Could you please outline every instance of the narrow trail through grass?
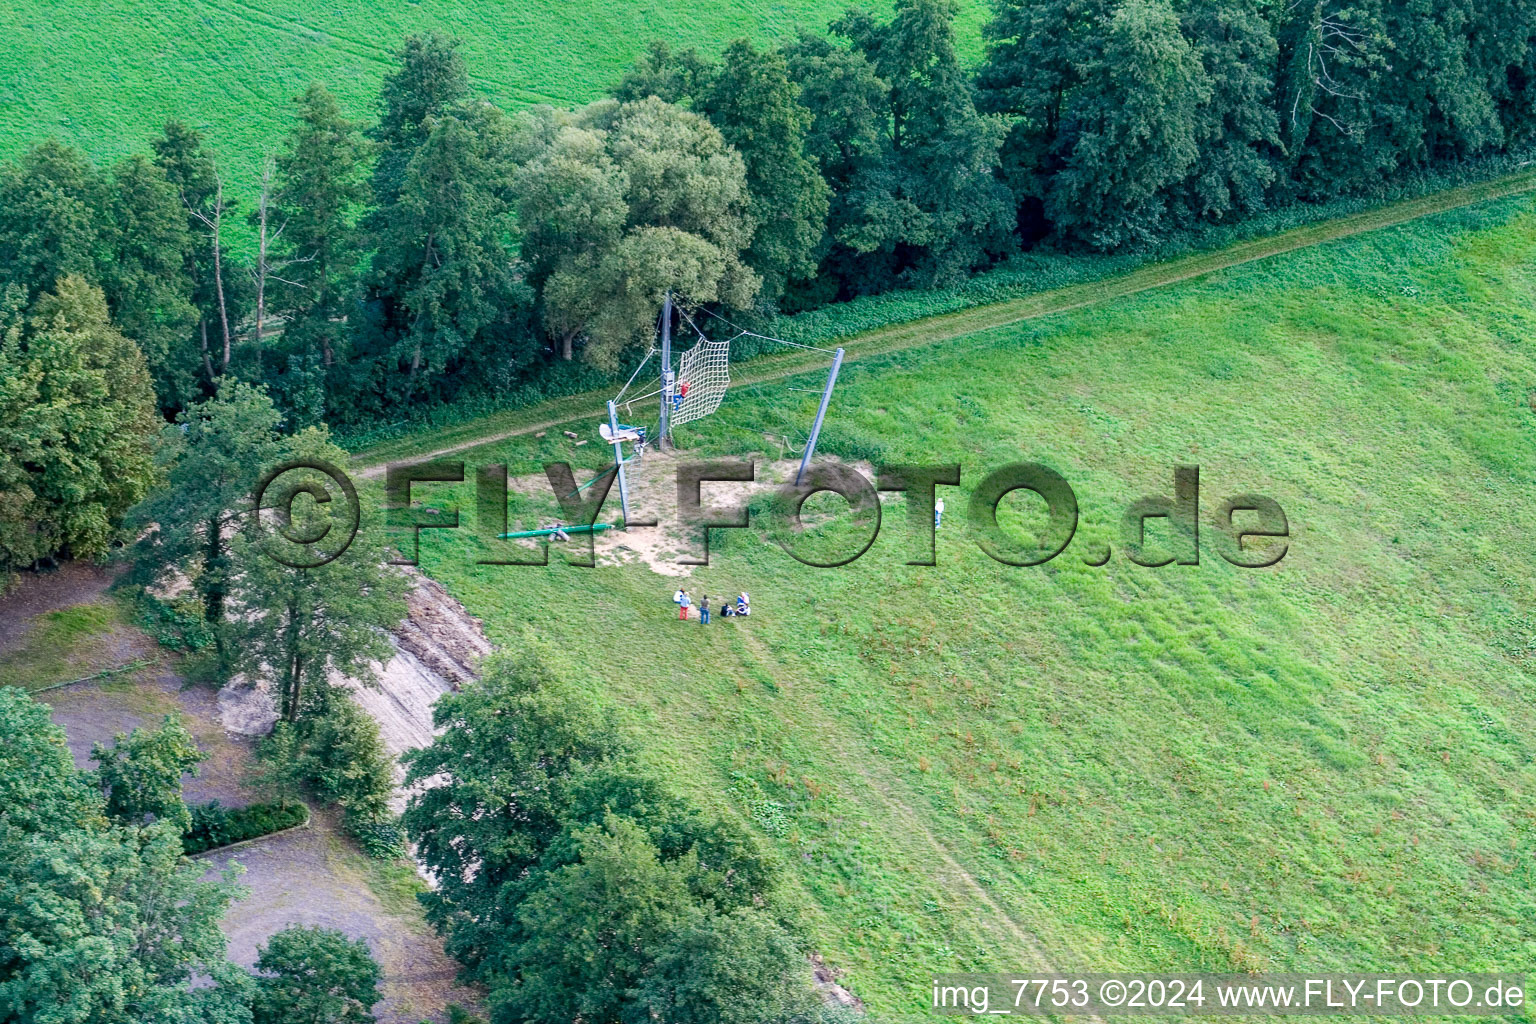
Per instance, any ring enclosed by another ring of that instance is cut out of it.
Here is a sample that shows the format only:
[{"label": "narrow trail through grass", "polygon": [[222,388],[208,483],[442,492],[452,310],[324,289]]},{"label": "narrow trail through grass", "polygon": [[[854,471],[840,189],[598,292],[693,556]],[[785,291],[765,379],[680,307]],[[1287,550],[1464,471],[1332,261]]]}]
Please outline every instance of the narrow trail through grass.
[{"label": "narrow trail through grass", "polygon": [[[1536,189],[1536,171],[1527,171],[1386,205],[1373,210],[1147,266],[1123,275],[898,324],[853,336],[843,341],[846,362],[931,345],[965,335],[1100,304],[1266,258],[1408,222],[1415,219]],[[459,454],[480,446],[535,433],[594,416],[610,395],[594,391],[485,417],[454,426],[396,439],[355,453],[353,463],[359,477],[380,478],[389,462],[405,459],[433,459]],[[741,374],[733,376],[732,386],[740,388],[798,375],[825,364],[824,355],[798,352],[753,360]]]}]

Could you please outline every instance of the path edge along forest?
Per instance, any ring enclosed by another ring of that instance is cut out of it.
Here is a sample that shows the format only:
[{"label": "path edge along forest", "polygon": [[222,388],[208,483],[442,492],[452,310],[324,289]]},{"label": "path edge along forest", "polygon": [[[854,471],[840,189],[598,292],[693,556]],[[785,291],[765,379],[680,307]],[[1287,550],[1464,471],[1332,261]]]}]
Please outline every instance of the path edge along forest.
[{"label": "path edge along forest", "polygon": [[[1396,202],[1274,234],[1147,265],[1127,273],[868,330],[842,339],[846,362],[921,347],[1023,321],[1071,311],[1301,249],[1394,226],[1428,216],[1536,190],[1536,170],[1529,170]],[[389,462],[445,458],[484,445],[565,425],[577,420],[597,418],[611,394],[606,390],[587,392],[489,415],[448,427],[428,429],[353,452],[353,470],[363,478],[380,478]],[[732,387],[752,386],[825,367],[825,354],[795,351],[754,358],[732,377]]]}]

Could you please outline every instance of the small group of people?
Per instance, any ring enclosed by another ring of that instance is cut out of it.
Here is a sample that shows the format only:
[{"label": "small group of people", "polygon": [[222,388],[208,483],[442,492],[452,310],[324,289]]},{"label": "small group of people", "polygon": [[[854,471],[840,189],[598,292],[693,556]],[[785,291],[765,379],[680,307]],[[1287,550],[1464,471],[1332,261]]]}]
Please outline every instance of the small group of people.
[{"label": "small group of people", "polygon": [[[721,597],[719,606],[721,615],[725,617],[746,617],[750,615],[750,598],[746,592],[740,592],[733,601],[728,597]],[[690,616],[690,609],[695,606],[692,598],[685,589],[680,588],[674,593],[673,600],[679,607],[679,619],[686,622]],[[702,595],[697,603],[700,624],[708,624],[711,619],[709,595]]]}]

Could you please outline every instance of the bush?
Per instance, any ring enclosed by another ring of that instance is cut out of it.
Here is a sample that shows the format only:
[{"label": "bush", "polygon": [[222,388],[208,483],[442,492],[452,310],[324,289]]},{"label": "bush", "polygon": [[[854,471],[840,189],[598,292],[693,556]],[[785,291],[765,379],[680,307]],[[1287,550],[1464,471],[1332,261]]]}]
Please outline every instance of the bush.
[{"label": "bush", "polygon": [[306,823],[309,817],[308,809],[302,803],[259,803],[236,809],[227,808],[217,800],[191,807],[191,824],[183,837],[183,848],[188,856],[266,835]]},{"label": "bush", "polygon": [[371,820],[348,814],[344,822],[344,830],[355,840],[366,855],[373,859],[389,861],[404,857],[408,853],[405,832],[398,816],[389,816],[379,820]]},{"label": "bush", "polygon": [[145,593],[136,601],[138,625],[161,646],[171,650],[193,652],[203,650],[213,642],[213,635],[195,598],[189,597],[170,602],[161,601]]},{"label": "bush", "polygon": [[352,940],[338,930],[315,927],[292,926],[272,936],[259,953],[255,968],[255,992],[251,1007],[253,1024],[299,1024],[305,1022],[332,1024],[375,1024],[371,1008],[379,999],[380,970],[365,939]]},{"label": "bush", "polygon": [[280,722],[258,749],[259,756],[270,766],[265,776],[282,793],[304,792],[322,803],[341,807],[349,820],[364,822],[384,821],[389,815],[388,801],[393,789],[393,762],[382,742],[377,723],[360,709],[344,691],[326,692],[309,703],[297,724]]}]

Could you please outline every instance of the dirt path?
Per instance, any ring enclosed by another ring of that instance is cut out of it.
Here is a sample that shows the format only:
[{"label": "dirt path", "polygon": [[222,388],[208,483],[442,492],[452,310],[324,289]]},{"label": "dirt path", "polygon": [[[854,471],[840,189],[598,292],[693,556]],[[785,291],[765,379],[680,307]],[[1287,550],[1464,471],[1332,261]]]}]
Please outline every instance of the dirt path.
[{"label": "dirt path", "polygon": [[250,894],[232,906],[223,923],[231,960],[245,967],[253,966],[260,946],[274,933],[295,924],[337,929],[352,938],[365,938],[382,970],[381,1001],[373,1009],[382,1024],[415,1024],[423,1020],[444,1021],[448,1003],[477,1007],[479,995],[456,984],[456,964],[444,954],[440,941],[425,928],[409,894],[402,893],[385,900],[369,875],[378,869],[356,853],[341,834],[333,814],[317,810],[310,827],[283,833],[229,851],[212,853],[203,859],[211,873],[233,863],[243,869],[239,882]]},{"label": "dirt path", "polygon": [[22,573],[12,588],[0,597],[0,655],[17,645],[39,615],[99,599],[119,572],[120,567],[105,567],[86,562],[69,562],[52,571],[44,573]]},{"label": "dirt path", "polygon": [[[1296,250],[1392,226],[1439,213],[1536,189],[1536,172],[1523,172],[1390,204],[1368,211],[1148,266],[1119,276],[880,328],[844,339],[845,362],[931,345],[957,337],[1106,302]],[[462,438],[425,452],[414,451],[399,457],[420,460],[443,458],[487,444],[548,430],[581,419],[592,419],[610,395],[605,390],[562,399],[525,411],[538,419],[499,429],[489,424],[495,417],[438,432]],[[793,376],[826,362],[821,353],[811,357],[799,354],[761,358],[745,365],[747,371],[732,378],[732,387],[744,387]],[[381,477],[390,459],[377,457],[376,452],[399,448],[402,442],[394,441],[355,456],[356,473],[365,478]]]}]

